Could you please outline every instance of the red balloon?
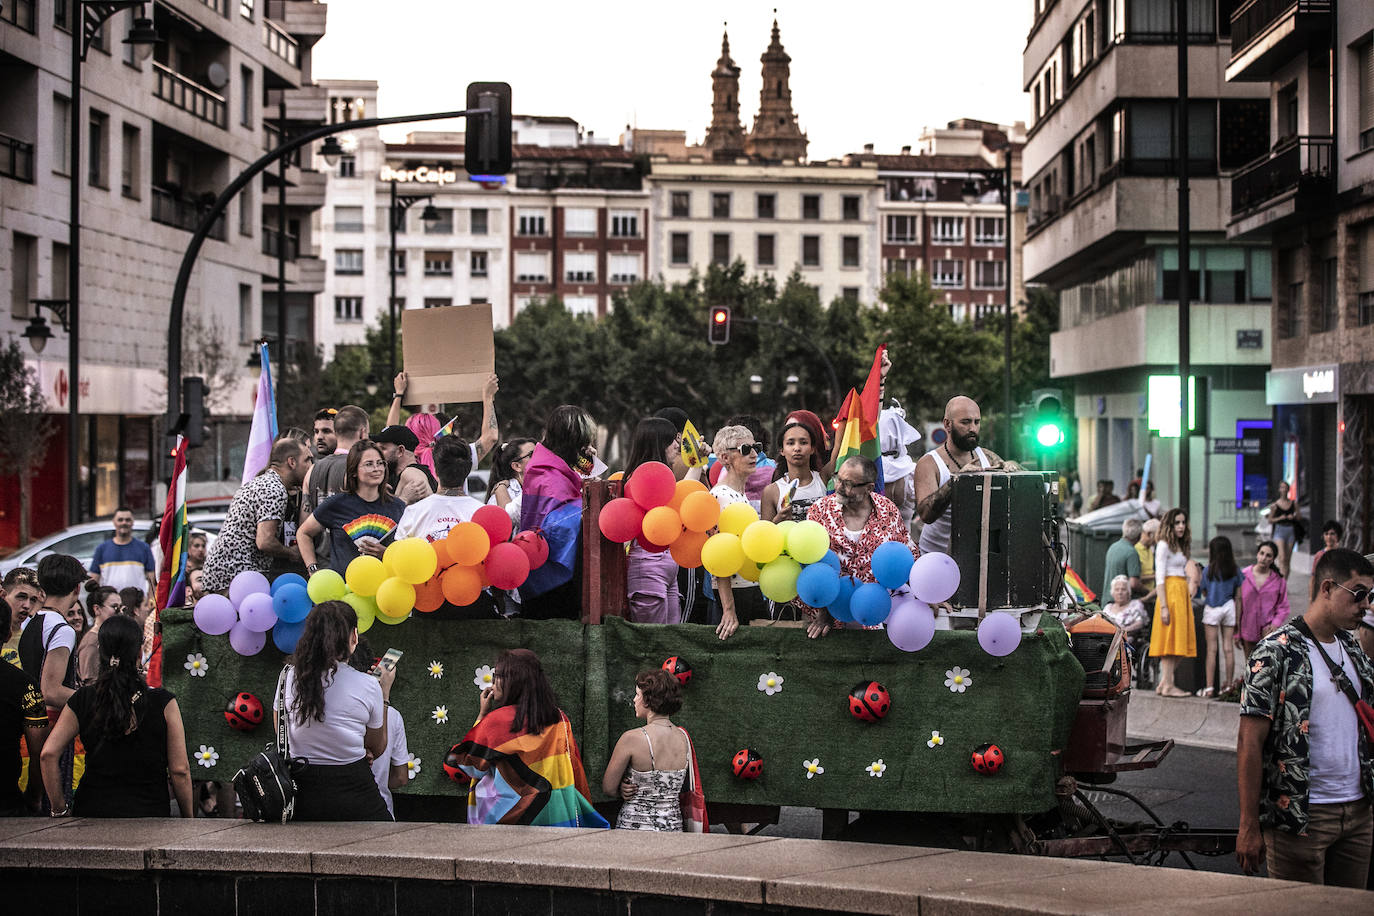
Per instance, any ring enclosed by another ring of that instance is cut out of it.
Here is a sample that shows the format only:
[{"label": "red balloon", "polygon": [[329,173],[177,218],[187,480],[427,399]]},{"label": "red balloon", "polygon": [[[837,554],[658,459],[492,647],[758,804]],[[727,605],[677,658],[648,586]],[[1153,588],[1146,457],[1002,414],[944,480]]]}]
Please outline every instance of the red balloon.
[{"label": "red balloon", "polygon": [[539,568],[547,561],[549,554],[549,547],[546,540],[538,531],[520,531],[513,539],[513,543],[524,551],[529,559],[531,570]]},{"label": "red balloon", "polygon": [[598,525],[603,535],[609,540],[616,543],[625,543],[635,538],[640,532],[645,512],[632,499],[621,497],[612,500],[603,507],[598,518]]},{"label": "red balloon", "polygon": [[661,462],[648,462],[636,468],[630,476],[630,491],[628,495],[644,510],[665,506],[672,500],[676,487],[676,478],[671,469]]},{"label": "red balloon", "polygon": [[713,487],[717,485],[724,470],[724,465],[722,461],[717,461],[709,467],[707,475],[710,485]]},{"label": "red balloon", "polygon": [[670,545],[657,545],[653,543],[646,538],[640,538],[638,541],[639,546],[647,552],[655,554],[660,554],[670,549]]},{"label": "red balloon", "polygon": [[504,590],[516,589],[524,583],[530,573],[530,561],[524,550],[514,543],[502,543],[494,546],[484,562],[487,577],[492,587]]},{"label": "red balloon", "polygon": [[474,513],[471,520],[486,531],[493,546],[510,541],[513,526],[511,518],[504,509],[493,504],[483,506]]}]

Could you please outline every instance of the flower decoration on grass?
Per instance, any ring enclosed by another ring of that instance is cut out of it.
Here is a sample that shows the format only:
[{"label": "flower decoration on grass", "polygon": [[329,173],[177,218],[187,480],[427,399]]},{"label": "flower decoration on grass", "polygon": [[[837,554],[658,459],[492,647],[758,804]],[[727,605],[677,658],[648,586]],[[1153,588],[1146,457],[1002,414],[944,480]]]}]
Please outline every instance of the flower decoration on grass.
[{"label": "flower decoration on grass", "polygon": [[803,765],[806,772],[806,778],[811,779],[816,776],[824,774],[825,770],[819,763],[819,757],[811,760],[804,760]]},{"label": "flower decoration on grass", "polygon": [[887,766],[881,758],[867,766],[867,771],[870,776],[881,778],[885,773]]},{"label": "flower decoration on grass", "polygon": [[951,692],[962,693],[972,686],[969,669],[964,669],[957,665],[946,671],[946,677],[944,684]]},{"label": "flower decoration on grass", "polygon": [[436,724],[446,724],[448,720],[448,711],[446,706],[440,705],[435,707],[430,716]]},{"label": "flower decoration on grass", "polygon": [[758,685],[758,690],[764,692],[769,696],[782,691],[783,688],[784,678],[779,675],[775,672],[768,672],[759,676]]},{"label": "flower decoration on grass", "polygon": [[213,767],[217,762],[220,756],[214,747],[210,747],[205,745],[200,745],[198,751],[193,755],[199,765],[208,768]]},{"label": "flower decoration on grass", "polygon": [[408,779],[413,779],[421,773],[421,758],[417,757],[412,753],[409,754],[405,764],[407,769],[407,775]]},{"label": "flower decoration on grass", "polygon": [[491,665],[484,665],[479,667],[474,670],[474,685],[480,690],[493,686],[494,670]]},{"label": "flower decoration on grass", "polygon": [[429,664],[428,671],[431,677],[437,680],[442,678],[444,673],[444,667],[442,663],[436,660],[432,660]]},{"label": "flower decoration on grass", "polygon": [[943,745],[944,740],[939,731],[932,730],[930,739],[927,742],[928,747],[933,749]]},{"label": "flower decoration on grass", "polygon": [[188,654],[185,662],[184,667],[192,677],[204,677],[208,672],[208,663],[202,653],[196,653]]}]

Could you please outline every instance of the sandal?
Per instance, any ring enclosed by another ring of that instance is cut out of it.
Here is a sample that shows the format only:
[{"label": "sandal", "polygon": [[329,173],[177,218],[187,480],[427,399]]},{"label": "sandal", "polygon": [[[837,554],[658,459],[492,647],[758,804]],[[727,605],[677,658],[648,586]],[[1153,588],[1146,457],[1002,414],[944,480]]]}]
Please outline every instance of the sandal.
[{"label": "sandal", "polygon": [[1194,694],[1176,687],[1174,687],[1172,691],[1166,691],[1161,693],[1162,696],[1170,698],[1177,698],[1192,697]]},{"label": "sandal", "polygon": [[1207,686],[1197,692],[1196,696],[1203,698],[1211,698],[1215,695],[1216,691],[1213,686]]}]

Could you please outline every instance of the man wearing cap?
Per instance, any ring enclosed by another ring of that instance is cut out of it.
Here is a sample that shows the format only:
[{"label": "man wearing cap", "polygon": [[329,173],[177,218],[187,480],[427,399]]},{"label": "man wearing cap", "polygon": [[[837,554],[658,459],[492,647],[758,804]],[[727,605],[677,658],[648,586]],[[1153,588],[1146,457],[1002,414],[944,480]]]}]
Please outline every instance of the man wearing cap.
[{"label": "man wearing cap", "polygon": [[408,506],[434,494],[439,486],[430,471],[417,461],[414,452],[418,444],[418,437],[406,426],[398,424],[385,427],[372,438],[378,444],[388,465],[390,480],[393,490]]}]

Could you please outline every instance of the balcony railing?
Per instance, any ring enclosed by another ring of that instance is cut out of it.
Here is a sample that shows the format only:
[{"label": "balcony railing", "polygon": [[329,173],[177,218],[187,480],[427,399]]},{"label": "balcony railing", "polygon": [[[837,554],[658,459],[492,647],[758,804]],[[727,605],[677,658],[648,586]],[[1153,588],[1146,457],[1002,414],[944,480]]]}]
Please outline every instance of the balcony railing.
[{"label": "balcony railing", "polygon": [[35,5],[34,0],[6,0],[0,7],[0,21],[6,22],[32,34],[35,34]]},{"label": "balcony railing", "polygon": [[264,227],[262,233],[261,249],[262,253],[273,257],[278,257],[283,239],[285,244],[284,259],[288,261],[296,261],[299,251],[299,241],[296,235],[288,233],[284,235],[280,233],[275,229]]},{"label": "balcony railing", "polygon": [[[274,150],[285,142],[285,138],[279,128],[269,122],[263,121],[263,150],[268,151]],[[285,156],[286,165],[299,168],[301,164],[301,150],[298,148]]]},{"label": "balcony railing", "polygon": [[0,133],[0,175],[29,183],[33,182],[33,159],[34,147],[32,143],[28,143]]},{"label": "balcony railing", "polygon": [[270,21],[265,19],[263,23],[263,40],[267,49],[294,68],[299,66],[299,45],[297,41],[278,26]]},{"label": "balcony railing", "polygon": [[[195,231],[208,207],[179,198],[166,188],[153,187],[151,201],[151,217],[154,222],[175,227],[190,232]],[[227,237],[224,215],[221,213],[214,222],[208,236],[223,242]]]},{"label": "balcony railing", "polygon": [[1331,168],[1332,136],[1293,137],[1270,156],[1250,164],[1234,174],[1231,180],[1231,212],[1233,217],[1257,208],[1290,190],[1322,192],[1331,189]]},{"label": "balcony railing", "polygon": [[1298,15],[1313,14],[1330,14],[1332,10],[1332,0],[1251,0],[1232,13],[1231,26],[1231,59],[1236,58],[1251,41],[1266,31],[1274,22],[1291,13]]},{"label": "balcony railing", "polygon": [[227,105],[223,97],[177,73],[163,64],[152,62],[156,80],[154,95],[206,122],[222,128],[226,127]]}]

